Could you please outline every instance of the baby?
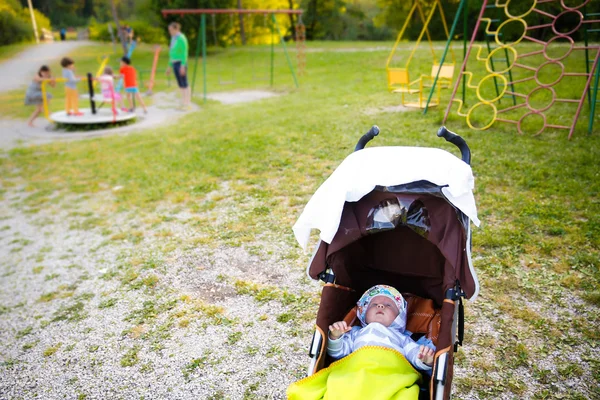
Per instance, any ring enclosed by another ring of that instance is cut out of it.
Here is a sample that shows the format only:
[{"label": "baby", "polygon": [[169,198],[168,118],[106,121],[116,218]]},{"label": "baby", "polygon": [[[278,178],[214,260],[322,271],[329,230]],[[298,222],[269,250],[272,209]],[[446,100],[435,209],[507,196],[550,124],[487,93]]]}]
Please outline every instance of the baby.
[{"label": "baby", "polygon": [[434,358],[434,352],[431,348],[419,345],[404,333],[406,325],[406,302],[400,293],[395,288],[385,285],[376,285],[365,292],[359,300],[357,314],[362,326],[349,327],[344,321],[339,321],[329,326],[329,338],[327,350],[328,354],[334,358],[339,359],[364,346],[381,346],[391,348],[401,353],[415,368],[426,371],[430,371]]}]

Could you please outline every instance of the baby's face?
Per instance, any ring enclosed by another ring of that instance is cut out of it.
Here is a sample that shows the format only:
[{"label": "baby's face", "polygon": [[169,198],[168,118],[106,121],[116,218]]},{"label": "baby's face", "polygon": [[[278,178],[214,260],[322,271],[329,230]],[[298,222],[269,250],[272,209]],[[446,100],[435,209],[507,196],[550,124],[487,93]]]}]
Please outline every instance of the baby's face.
[{"label": "baby's face", "polygon": [[365,320],[367,324],[374,322],[378,322],[387,327],[389,327],[398,315],[399,311],[394,301],[386,296],[375,296],[370,302],[366,313]]}]

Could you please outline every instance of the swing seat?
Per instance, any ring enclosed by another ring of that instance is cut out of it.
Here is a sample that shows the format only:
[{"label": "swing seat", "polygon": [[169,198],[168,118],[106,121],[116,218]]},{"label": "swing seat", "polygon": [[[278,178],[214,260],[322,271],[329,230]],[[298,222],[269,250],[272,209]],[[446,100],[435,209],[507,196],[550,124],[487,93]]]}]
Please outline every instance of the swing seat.
[{"label": "swing seat", "polygon": [[410,82],[409,74],[407,68],[387,68],[388,78],[388,86],[389,90],[393,93],[404,93],[415,94],[420,92],[420,89],[415,89],[410,87],[421,81],[419,79],[412,82]]},{"label": "swing seat", "polygon": [[[417,79],[411,82],[407,70],[403,68],[396,68],[394,69],[388,69],[388,81],[390,89],[392,93],[401,93],[402,97],[401,102],[403,106],[415,108],[425,108],[427,100],[427,92],[424,88],[432,88],[435,76],[426,75],[422,75]],[[441,84],[438,84],[436,88],[436,96],[430,100],[429,107],[434,107],[439,105]],[[418,101],[406,101],[405,94],[414,95],[418,95]],[[451,71],[443,66],[442,67],[444,77],[447,81],[447,74],[453,71],[453,65]],[[436,73],[440,66],[434,66],[432,70]]]},{"label": "swing seat", "polygon": [[438,64],[432,64],[431,75],[433,81],[439,70],[438,84],[442,88],[450,88],[452,83],[455,66],[453,62],[452,64],[442,64],[441,66]]}]

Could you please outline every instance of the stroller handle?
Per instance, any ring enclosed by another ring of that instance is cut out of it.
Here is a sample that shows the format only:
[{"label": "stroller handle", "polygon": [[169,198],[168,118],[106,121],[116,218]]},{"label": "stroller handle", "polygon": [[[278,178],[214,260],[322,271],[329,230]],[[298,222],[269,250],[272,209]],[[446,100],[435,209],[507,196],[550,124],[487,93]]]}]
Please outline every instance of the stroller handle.
[{"label": "stroller handle", "polygon": [[443,125],[437,132],[437,136],[442,138],[458,147],[461,152],[462,160],[469,165],[471,161],[471,154],[470,149],[465,140],[460,136],[450,131]]},{"label": "stroller handle", "polygon": [[354,151],[356,152],[356,151],[364,149],[365,145],[370,141],[376,136],[379,134],[380,130],[378,126],[377,125],[373,125],[369,131],[361,137],[355,147]]}]

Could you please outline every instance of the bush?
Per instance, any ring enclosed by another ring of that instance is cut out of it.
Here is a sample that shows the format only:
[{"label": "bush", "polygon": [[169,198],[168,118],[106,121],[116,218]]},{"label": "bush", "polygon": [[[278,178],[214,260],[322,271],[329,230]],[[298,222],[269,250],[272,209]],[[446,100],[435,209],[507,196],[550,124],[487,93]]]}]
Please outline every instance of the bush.
[{"label": "bush", "polygon": [[[28,8],[23,8],[18,1],[10,0],[0,0],[0,45],[5,45],[25,41],[30,41],[34,40],[31,23],[30,13]],[[50,20],[43,14],[34,8],[34,18],[35,18],[39,35],[41,35],[41,28],[51,30]]]},{"label": "bush", "polygon": [[31,27],[21,20],[16,17],[16,13],[12,10],[2,9],[0,12],[0,45],[6,45],[23,41],[28,39],[32,40],[33,36],[31,32]]},{"label": "bush", "polygon": [[[167,44],[167,32],[160,28],[151,25],[143,21],[120,21],[121,26],[128,25],[132,27],[134,32],[134,36],[136,40],[140,40],[145,43],[158,44]],[[98,23],[94,20],[92,20],[89,27],[90,31],[90,40],[111,41],[111,37],[109,32],[107,23]],[[113,23],[113,33],[115,38],[118,42],[116,28]]]},{"label": "bush", "polygon": [[[42,28],[46,29],[50,31],[52,30],[51,24],[49,18],[39,11],[35,9],[33,10],[39,36],[41,33]],[[29,10],[27,8],[23,8],[20,15],[20,19],[30,26],[31,26],[31,19]]]}]

